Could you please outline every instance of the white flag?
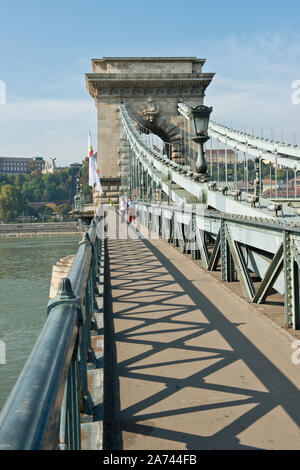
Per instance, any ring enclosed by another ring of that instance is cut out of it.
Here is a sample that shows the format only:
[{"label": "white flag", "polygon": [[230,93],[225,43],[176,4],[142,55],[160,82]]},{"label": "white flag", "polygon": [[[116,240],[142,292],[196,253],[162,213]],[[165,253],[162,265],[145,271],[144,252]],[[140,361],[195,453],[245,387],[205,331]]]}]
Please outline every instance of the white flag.
[{"label": "white flag", "polygon": [[100,173],[98,169],[96,171],[96,186],[97,190],[99,193],[100,194],[104,193],[103,192],[100,179]]},{"label": "white flag", "polygon": [[92,145],[91,140],[91,136],[89,131],[88,136],[88,146],[89,166],[89,186],[94,187],[94,184],[97,183],[96,172],[96,159],[94,154]]}]

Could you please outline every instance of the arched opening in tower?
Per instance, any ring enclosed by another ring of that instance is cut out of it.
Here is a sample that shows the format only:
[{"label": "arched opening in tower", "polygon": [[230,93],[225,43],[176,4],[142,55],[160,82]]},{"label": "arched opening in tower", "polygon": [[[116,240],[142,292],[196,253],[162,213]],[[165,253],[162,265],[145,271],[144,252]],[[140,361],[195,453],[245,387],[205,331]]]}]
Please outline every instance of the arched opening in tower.
[{"label": "arched opening in tower", "polygon": [[176,126],[172,125],[166,130],[161,127],[152,124],[149,128],[144,130],[144,138],[146,142],[153,146],[153,148],[167,156],[170,159],[176,161],[182,153],[182,140],[181,136],[180,131]]},{"label": "arched opening in tower", "polygon": [[[169,117],[163,114],[152,112],[154,113],[146,112],[145,114],[145,110],[131,108],[129,104],[127,109],[130,115],[137,126],[144,136],[145,142],[150,143],[155,141],[154,145],[160,148],[160,151],[170,159],[178,163],[182,161],[183,150],[183,141],[182,130],[173,123]],[[155,105],[153,109],[155,110]]]},{"label": "arched opening in tower", "polygon": [[171,143],[166,141],[166,137],[163,133],[159,132],[155,132],[152,130],[145,129],[143,134],[142,135],[143,139],[145,143],[146,144],[151,147],[158,152],[163,154],[170,158],[172,153],[171,150]]}]

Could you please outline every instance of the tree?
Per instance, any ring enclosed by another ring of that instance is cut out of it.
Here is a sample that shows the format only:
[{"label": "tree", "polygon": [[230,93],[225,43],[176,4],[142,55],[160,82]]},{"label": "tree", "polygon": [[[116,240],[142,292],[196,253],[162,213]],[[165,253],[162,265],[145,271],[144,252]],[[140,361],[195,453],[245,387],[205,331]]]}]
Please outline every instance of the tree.
[{"label": "tree", "polygon": [[83,165],[80,171],[81,175],[80,182],[81,180],[82,186],[82,190],[85,201],[86,202],[92,202],[92,191],[90,186],[89,185],[89,159],[87,156],[83,161]]},{"label": "tree", "polygon": [[62,216],[65,219],[69,217],[70,216],[69,212],[73,209],[72,208],[69,204],[63,204],[59,205],[57,210],[58,214]]},{"label": "tree", "polygon": [[12,221],[25,209],[26,205],[23,201],[19,187],[15,187],[11,185],[7,184],[7,185],[2,186],[0,194],[0,219],[5,223]]},{"label": "tree", "polygon": [[42,214],[44,214],[44,216],[50,216],[53,212],[53,208],[49,207],[49,205],[45,205],[40,208],[42,209],[40,209]]},{"label": "tree", "polygon": [[26,206],[24,211],[24,215],[37,218],[39,217],[39,214],[34,208],[27,204],[27,206]]},{"label": "tree", "polygon": [[28,169],[30,173],[33,173],[37,168],[36,162],[35,160],[31,160],[28,164]]},{"label": "tree", "polygon": [[14,186],[17,186],[21,188],[25,180],[25,175],[23,174],[18,174],[14,175]]},{"label": "tree", "polygon": [[0,173],[0,188],[6,184],[10,184],[10,181],[8,175],[4,173]]},{"label": "tree", "polygon": [[42,201],[49,202],[59,200],[63,201],[70,200],[73,170],[72,168],[59,169],[53,174],[41,174],[40,170],[35,167],[34,169],[35,162],[33,161],[32,165],[33,165],[31,174],[8,175],[0,173],[0,190],[3,185],[8,184],[15,186],[19,186],[22,194],[23,199],[29,202],[38,202]]},{"label": "tree", "polygon": [[57,213],[58,209],[57,205],[53,203],[48,203],[44,206],[49,208],[53,211],[51,212]]}]

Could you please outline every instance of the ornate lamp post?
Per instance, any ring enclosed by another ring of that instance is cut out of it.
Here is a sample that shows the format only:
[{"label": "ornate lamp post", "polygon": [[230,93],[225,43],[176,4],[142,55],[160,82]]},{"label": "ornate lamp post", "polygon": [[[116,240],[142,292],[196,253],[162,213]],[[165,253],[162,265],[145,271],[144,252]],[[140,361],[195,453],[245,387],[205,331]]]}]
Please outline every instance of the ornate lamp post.
[{"label": "ornate lamp post", "polygon": [[204,143],[209,140],[208,131],[208,126],[211,113],[213,109],[212,107],[208,107],[204,105],[200,105],[191,108],[192,117],[192,121],[194,130],[196,136],[191,140],[195,141],[198,145],[198,155],[196,163],[196,171],[201,175],[201,179],[204,181],[208,180],[207,173],[207,165],[205,157],[204,147]]},{"label": "ornate lamp post", "polygon": [[262,196],[261,195],[261,191],[260,172],[260,160],[257,156],[257,158],[255,158],[254,163],[256,177],[254,181],[254,195],[258,197]]},{"label": "ornate lamp post", "polygon": [[80,182],[80,178],[78,175],[76,178],[76,195],[75,193],[74,201],[75,211],[82,211],[82,206],[84,202],[84,198],[82,192],[82,185]]}]

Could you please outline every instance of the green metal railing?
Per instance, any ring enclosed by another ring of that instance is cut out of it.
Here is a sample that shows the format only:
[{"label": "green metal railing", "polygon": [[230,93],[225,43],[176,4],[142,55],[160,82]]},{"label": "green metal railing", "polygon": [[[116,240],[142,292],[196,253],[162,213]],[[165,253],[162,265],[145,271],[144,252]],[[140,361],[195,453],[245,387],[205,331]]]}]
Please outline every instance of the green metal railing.
[{"label": "green metal railing", "polygon": [[[299,299],[300,283],[300,230],[297,224],[293,226],[283,218],[267,220],[263,218],[222,213],[206,209],[200,204],[180,206],[173,204],[153,204],[139,200],[136,205],[137,213],[137,220],[154,234],[159,235],[168,242],[179,248],[182,253],[190,254],[193,259],[201,259],[202,267],[208,271],[220,270],[222,282],[240,281],[244,297],[253,303],[263,304],[268,296],[276,291],[283,296],[284,314],[284,321],[287,328],[300,329],[300,303]],[[255,280],[256,275],[260,281]]]},{"label": "green metal railing", "polygon": [[51,449],[81,449],[80,420],[81,414],[93,415],[93,402],[88,389],[87,368],[95,366],[96,359],[91,344],[91,330],[94,324],[94,314],[96,306],[95,291],[104,245],[104,217],[103,208],[101,206],[81,242],[67,278],[61,279],[56,297],[49,302],[47,312],[47,319],[33,350],[24,367],[2,410],[0,417],[0,450]]}]

